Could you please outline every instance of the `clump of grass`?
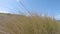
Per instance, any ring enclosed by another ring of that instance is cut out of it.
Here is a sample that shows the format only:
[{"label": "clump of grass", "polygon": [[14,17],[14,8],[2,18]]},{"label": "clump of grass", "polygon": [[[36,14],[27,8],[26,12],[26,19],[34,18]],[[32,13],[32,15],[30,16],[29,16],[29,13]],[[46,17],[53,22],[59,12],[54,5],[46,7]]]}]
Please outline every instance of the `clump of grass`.
[{"label": "clump of grass", "polygon": [[49,17],[36,16],[29,16],[31,17],[25,16],[11,16],[7,15],[10,16],[8,18],[10,19],[6,19],[6,21],[2,23],[2,21],[0,26],[4,27],[4,29],[3,30],[10,33],[11,34],[59,34],[58,31],[58,26],[57,22],[53,19],[52,19]]}]

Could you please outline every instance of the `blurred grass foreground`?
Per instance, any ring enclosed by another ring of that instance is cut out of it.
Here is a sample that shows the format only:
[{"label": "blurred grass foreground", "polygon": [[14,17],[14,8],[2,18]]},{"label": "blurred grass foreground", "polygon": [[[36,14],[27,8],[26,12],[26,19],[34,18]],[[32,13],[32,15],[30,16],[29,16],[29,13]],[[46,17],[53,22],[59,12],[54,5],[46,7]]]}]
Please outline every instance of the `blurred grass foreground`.
[{"label": "blurred grass foreground", "polygon": [[44,16],[30,16],[18,15],[5,14],[0,14],[0,34],[59,34],[58,22],[57,24],[56,20],[46,16],[42,17]]}]

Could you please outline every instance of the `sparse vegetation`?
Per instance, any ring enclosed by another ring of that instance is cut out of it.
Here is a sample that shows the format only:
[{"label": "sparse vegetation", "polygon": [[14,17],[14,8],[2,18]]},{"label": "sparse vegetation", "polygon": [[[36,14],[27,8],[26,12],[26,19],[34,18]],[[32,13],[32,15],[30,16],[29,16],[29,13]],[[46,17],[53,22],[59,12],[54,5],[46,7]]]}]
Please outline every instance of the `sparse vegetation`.
[{"label": "sparse vegetation", "polygon": [[[56,20],[52,19],[50,17],[42,17],[42,16],[29,16],[29,17],[28,16],[22,16],[22,15],[19,16],[19,15],[13,15],[13,16],[9,14],[8,16],[6,13],[5,15],[4,14],[0,15],[0,30],[4,31],[4,32],[10,33],[10,34],[59,34],[59,28],[58,28],[59,25],[58,25],[58,23],[56,22]],[[3,17],[2,15],[4,15]],[[1,17],[2,16],[2,17]]]}]

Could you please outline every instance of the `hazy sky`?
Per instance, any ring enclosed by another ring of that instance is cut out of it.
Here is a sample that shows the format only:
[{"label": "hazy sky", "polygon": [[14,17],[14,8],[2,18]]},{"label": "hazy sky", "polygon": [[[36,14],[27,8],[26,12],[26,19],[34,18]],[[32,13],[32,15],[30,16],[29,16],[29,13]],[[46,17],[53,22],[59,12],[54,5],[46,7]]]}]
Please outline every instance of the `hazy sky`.
[{"label": "hazy sky", "polygon": [[29,11],[34,12],[40,14],[40,13],[45,14],[43,13],[50,15],[50,16],[54,16],[56,19],[60,19],[60,0],[0,0],[0,12],[3,13],[1,12],[6,13],[6,12],[9,13],[21,13],[28,14],[28,13],[21,4],[20,2],[24,3],[23,4]]}]

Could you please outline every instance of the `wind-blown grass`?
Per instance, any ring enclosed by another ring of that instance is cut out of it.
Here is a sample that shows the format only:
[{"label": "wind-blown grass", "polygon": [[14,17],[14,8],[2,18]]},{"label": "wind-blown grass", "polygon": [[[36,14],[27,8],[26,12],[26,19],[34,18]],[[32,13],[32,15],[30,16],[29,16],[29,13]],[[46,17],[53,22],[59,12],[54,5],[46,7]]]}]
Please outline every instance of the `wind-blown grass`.
[{"label": "wind-blown grass", "polygon": [[57,24],[56,20],[52,19],[49,17],[36,16],[31,16],[27,17],[29,16],[17,15],[8,15],[4,16],[1,17],[0,15],[1,18],[0,19],[3,17],[3,18],[4,19],[0,20],[0,27],[1,25],[0,30],[2,30],[11,34],[59,34],[58,27],[58,22]]}]

